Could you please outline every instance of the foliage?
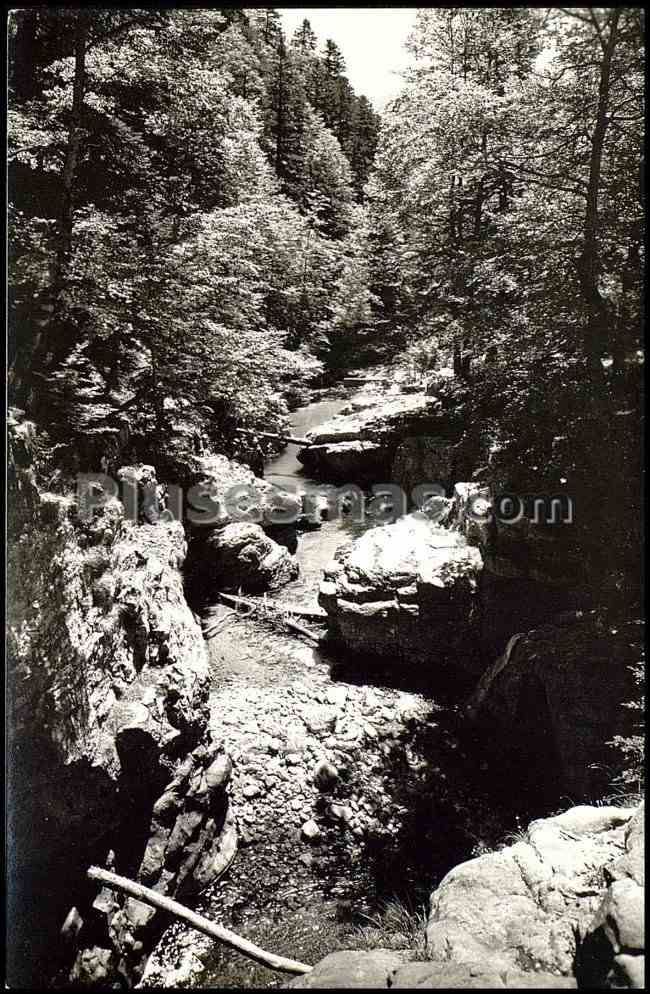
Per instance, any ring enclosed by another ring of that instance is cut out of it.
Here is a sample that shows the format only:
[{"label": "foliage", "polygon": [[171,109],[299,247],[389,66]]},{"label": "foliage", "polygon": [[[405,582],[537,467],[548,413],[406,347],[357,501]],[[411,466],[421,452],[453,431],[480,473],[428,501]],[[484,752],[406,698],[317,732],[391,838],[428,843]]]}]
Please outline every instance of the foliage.
[{"label": "foliage", "polygon": [[[207,435],[215,446],[227,451],[239,426],[279,428],[286,413],[283,391],[294,395],[319,376],[330,359],[332,316],[330,298],[342,270],[355,200],[372,159],[372,108],[352,95],[346,133],[356,148],[349,161],[338,139],[322,120],[323,105],[309,99],[309,79],[325,68],[308,27],[287,47],[277,13],[270,9],[235,12],[211,10],[93,11],[19,11],[11,17],[10,183],[11,263],[10,380],[14,400],[49,431],[53,444],[66,440],[86,464],[126,445],[151,458],[174,439],[191,448],[194,437]],[[343,68],[328,64],[329,79],[336,81]],[[358,130],[352,121],[357,107],[362,108]]]},{"label": "foliage", "polygon": [[633,802],[642,797],[644,792],[645,756],[644,716],[645,710],[645,673],[644,658],[629,668],[632,674],[637,691],[635,698],[623,705],[630,713],[632,728],[629,734],[615,736],[609,744],[615,749],[619,760],[620,768],[613,778],[612,785],[615,789],[618,799],[624,798]]},{"label": "foliage", "polygon": [[381,902],[379,910],[372,914],[362,916],[363,924],[353,927],[350,944],[356,949],[407,949],[413,961],[426,959],[426,928],[429,914],[423,905],[413,908],[404,903],[401,899],[395,897]]},{"label": "foliage", "polygon": [[[367,187],[369,284],[375,300],[375,325],[385,346],[399,357],[436,338],[441,366],[451,362],[465,386],[462,417],[477,435],[499,443],[499,478],[502,486],[571,493],[581,511],[573,537],[594,569],[594,587],[612,567],[604,548],[616,544],[624,572],[632,576],[638,551],[640,508],[636,488],[628,483],[638,477],[641,348],[641,279],[644,257],[638,234],[644,207],[641,185],[643,26],[641,12],[635,9],[421,8],[409,46],[415,59],[402,90],[384,115],[373,175]],[[628,596],[638,598],[638,586],[632,579]]]}]

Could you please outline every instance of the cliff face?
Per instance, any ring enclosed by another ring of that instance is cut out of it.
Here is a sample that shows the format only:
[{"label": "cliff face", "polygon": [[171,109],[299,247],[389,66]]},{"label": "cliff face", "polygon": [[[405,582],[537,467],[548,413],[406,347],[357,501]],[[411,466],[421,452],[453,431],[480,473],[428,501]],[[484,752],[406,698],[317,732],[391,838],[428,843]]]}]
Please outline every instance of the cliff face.
[{"label": "cliff face", "polygon": [[617,734],[634,735],[634,714],[626,703],[635,699],[636,693],[631,667],[642,654],[642,629],[638,622],[624,621],[614,627],[605,626],[595,615],[573,615],[512,637],[505,653],[485,671],[466,706],[466,717],[476,720],[479,734],[489,743],[517,742],[520,766],[537,779],[540,789],[544,781],[554,786],[554,792],[577,798],[600,797],[607,789],[613,757],[609,743]]},{"label": "cliff face", "polygon": [[[139,525],[125,520],[122,504],[113,499],[83,521],[74,498],[38,492],[27,472],[20,470],[15,488],[10,535],[8,624],[10,724],[9,832],[12,852],[10,910],[22,941],[8,970],[13,985],[41,979],[40,969],[51,971],[60,941],[57,933],[66,918],[66,935],[75,942],[63,960],[76,959],[75,980],[101,979],[117,970],[131,979],[138,974],[148,933],[156,930],[151,910],[131,900],[124,906],[105,893],[91,906],[96,891],[84,881],[89,863],[110,860],[117,871],[174,896],[202,888],[228,865],[236,845],[226,789],[231,765],[220,744],[211,738],[208,725],[208,659],[200,629],[185,600],[180,569],[186,554],[185,536],[180,522]],[[39,951],[48,964],[39,966]],[[77,951],[92,948],[92,956]]]}]

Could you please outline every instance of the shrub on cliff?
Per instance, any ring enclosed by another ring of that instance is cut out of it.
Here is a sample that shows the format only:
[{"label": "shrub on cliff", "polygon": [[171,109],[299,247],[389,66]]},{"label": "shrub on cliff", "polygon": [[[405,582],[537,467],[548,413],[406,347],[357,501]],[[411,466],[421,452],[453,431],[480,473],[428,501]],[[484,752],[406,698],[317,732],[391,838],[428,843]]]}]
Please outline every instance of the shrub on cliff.
[{"label": "shrub on cliff", "polygon": [[629,667],[637,687],[637,694],[633,700],[625,702],[623,706],[630,714],[632,727],[626,734],[614,736],[609,744],[613,747],[617,754],[619,769],[613,778],[612,785],[615,791],[615,796],[629,803],[636,803],[644,794],[645,760],[645,745],[644,724],[645,702],[645,673],[644,662],[641,660]]}]

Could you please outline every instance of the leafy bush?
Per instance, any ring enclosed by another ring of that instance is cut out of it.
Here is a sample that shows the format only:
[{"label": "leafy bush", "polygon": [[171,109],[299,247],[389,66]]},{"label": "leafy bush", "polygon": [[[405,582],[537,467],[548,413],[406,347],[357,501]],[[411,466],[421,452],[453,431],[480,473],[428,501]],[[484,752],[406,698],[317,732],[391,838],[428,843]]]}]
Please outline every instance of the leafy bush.
[{"label": "leafy bush", "polygon": [[636,803],[644,794],[645,742],[644,730],[645,694],[644,688],[645,680],[644,661],[629,666],[638,692],[635,699],[622,705],[631,713],[631,728],[628,734],[615,736],[609,744],[616,750],[621,767],[612,780],[614,791],[612,797],[620,801],[625,800],[629,803]]}]

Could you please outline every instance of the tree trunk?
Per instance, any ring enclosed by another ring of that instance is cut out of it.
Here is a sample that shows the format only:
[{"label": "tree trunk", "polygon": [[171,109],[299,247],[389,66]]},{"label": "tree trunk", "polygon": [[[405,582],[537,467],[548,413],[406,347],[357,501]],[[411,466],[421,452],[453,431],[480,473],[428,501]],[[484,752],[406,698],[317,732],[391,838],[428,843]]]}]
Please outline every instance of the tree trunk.
[{"label": "tree trunk", "polygon": [[275,172],[279,178],[282,174],[282,162],[284,127],[284,50],[284,46],[281,44],[278,51],[278,93],[277,116],[275,160]]},{"label": "tree trunk", "polygon": [[75,62],[72,107],[66,154],[62,176],[62,196],[59,231],[59,242],[55,274],[55,299],[60,295],[69,263],[72,246],[74,183],[79,155],[85,83],[85,66],[88,23],[85,14],[79,11],[76,19],[74,56]]},{"label": "tree trunk", "polygon": [[33,414],[38,418],[41,405],[46,414],[49,404],[48,391],[33,386],[32,375],[38,375],[40,371],[54,369],[61,358],[69,353],[73,344],[71,332],[65,317],[64,292],[72,248],[73,228],[74,186],[80,147],[85,85],[85,66],[88,31],[88,18],[85,11],[78,10],[75,20],[73,94],[67,145],[61,180],[62,187],[59,213],[58,240],[51,276],[50,301],[43,309],[49,311],[49,319],[43,322],[34,344],[31,365],[26,377],[30,404],[34,404]]},{"label": "tree trunk", "polygon": [[598,204],[605,137],[607,128],[610,91],[610,78],[612,61],[618,38],[619,9],[613,8],[609,15],[609,32],[607,40],[603,47],[596,118],[591,147],[589,178],[587,192],[582,255],[576,260],[582,294],[587,308],[587,317],[583,345],[585,355],[591,368],[600,374],[602,370],[600,359],[606,345],[607,311],[599,290],[598,283],[600,263],[598,249]]}]

